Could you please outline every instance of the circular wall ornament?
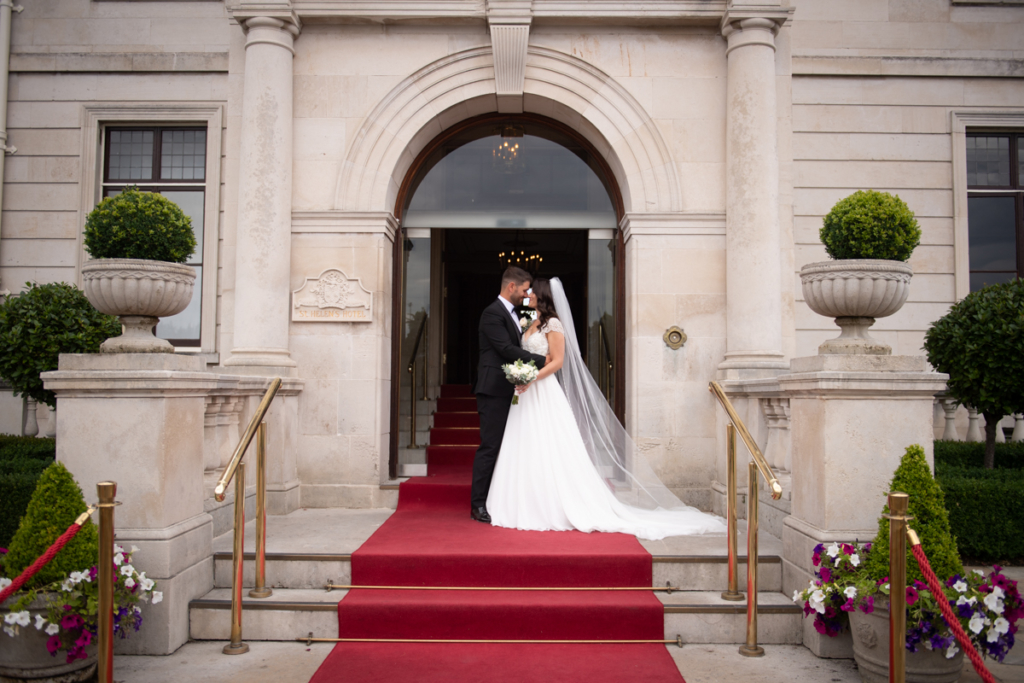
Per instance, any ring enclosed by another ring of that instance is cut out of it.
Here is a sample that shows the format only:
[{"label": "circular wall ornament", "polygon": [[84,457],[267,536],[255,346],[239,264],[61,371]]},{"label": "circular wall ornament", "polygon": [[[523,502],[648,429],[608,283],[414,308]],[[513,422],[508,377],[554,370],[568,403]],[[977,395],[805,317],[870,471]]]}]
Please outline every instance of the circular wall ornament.
[{"label": "circular wall ornament", "polygon": [[687,340],[687,336],[683,330],[675,325],[666,330],[663,339],[668,347],[674,350],[677,350],[683,346]]}]

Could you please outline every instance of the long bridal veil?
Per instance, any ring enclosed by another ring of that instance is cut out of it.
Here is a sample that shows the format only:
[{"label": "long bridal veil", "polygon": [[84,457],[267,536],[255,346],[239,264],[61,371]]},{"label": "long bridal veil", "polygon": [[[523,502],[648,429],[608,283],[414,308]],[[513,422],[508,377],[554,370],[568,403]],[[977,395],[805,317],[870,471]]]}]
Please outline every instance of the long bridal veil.
[{"label": "long bridal veil", "polygon": [[690,509],[661,481],[617,418],[585,364],[579,348],[569,304],[561,281],[557,277],[550,280],[553,301],[558,317],[567,331],[565,335],[565,358],[557,376],[570,404],[588,453],[595,467],[621,502],[631,506],[647,509]]}]

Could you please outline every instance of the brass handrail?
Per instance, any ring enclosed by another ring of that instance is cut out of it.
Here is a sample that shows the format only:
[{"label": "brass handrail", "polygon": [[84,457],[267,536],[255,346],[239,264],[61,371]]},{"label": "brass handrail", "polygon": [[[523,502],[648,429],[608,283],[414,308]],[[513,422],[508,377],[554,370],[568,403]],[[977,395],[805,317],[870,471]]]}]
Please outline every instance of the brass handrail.
[{"label": "brass handrail", "polygon": [[[416,442],[416,377],[415,369],[416,357],[420,343],[424,338],[424,333],[427,321],[429,316],[424,316],[416,336],[408,366],[411,381],[410,394],[410,405],[411,409],[410,424],[410,442],[408,448],[415,449],[419,448]],[[423,399],[426,400],[427,382],[427,373],[426,369],[427,359],[424,357],[424,374]],[[425,357],[426,355],[427,347],[425,346]]]},{"label": "brass handrail", "polygon": [[778,500],[782,495],[782,487],[770,466],[759,448],[751,436],[747,428],[736,412],[721,386],[715,381],[710,381],[709,390],[714,394],[727,413],[730,419],[735,426],[739,435],[745,444],[760,472],[768,484],[773,499]]},{"label": "brass handrail", "polygon": [[266,587],[265,563],[266,549],[266,461],[267,427],[264,418],[282,383],[279,377],[273,378],[251,419],[214,491],[217,502],[223,502],[228,484],[235,479],[235,495],[233,521],[233,532],[230,642],[222,648],[225,654],[245,654],[250,648],[241,640],[242,628],[242,597],[245,519],[245,465],[243,458],[254,436],[257,435],[257,461],[255,586],[248,594],[254,598],[265,598],[272,595],[272,590]]},{"label": "brass handrail", "polygon": [[746,643],[739,648],[739,653],[745,656],[764,656],[764,650],[757,645],[758,567],[758,489],[757,476],[758,470],[763,475],[770,488],[773,499],[780,499],[782,492],[781,485],[720,385],[712,380],[708,387],[726,411],[731,422],[727,427],[727,473],[728,589],[720,596],[726,600],[743,600],[743,595],[738,590],[737,561],[737,514],[736,505],[737,491],[735,434],[739,433],[752,457],[752,461],[748,464],[747,537],[747,608]]}]

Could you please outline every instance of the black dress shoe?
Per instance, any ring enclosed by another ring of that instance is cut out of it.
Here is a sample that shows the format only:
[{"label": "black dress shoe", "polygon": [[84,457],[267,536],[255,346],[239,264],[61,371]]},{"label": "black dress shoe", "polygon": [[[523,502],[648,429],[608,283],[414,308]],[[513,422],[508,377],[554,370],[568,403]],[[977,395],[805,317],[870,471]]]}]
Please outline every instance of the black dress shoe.
[{"label": "black dress shoe", "polygon": [[485,507],[481,506],[476,508],[471,508],[471,518],[477,521],[490,524],[492,520]]}]

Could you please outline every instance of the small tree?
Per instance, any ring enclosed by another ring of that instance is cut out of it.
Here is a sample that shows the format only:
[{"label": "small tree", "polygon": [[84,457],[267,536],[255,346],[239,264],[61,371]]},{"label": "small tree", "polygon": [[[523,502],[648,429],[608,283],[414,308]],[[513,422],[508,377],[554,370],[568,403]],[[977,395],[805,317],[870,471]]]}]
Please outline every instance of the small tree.
[{"label": "small tree", "polygon": [[1024,279],[1017,279],[1012,282],[994,285],[972,293],[955,305],[926,332],[924,346],[930,363],[939,371],[949,375],[948,393],[962,404],[975,409],[984,415],[986,423],[985,467],[994,468],[996,430],[998,423],[1005,415],[1024,412]]},{"label": "small tree", "polygon": [[42,285],[27,283],[28,289],[19,295],[8,297],[0,306],[0,374],[13,388],[15,394],[29,397],[52,406],[56,404],[55,394],[45,389],[39,373],[57,369],[60,353],[96,353],[101,343],[110,337],[119,335],[122,330],[117,318],[100,313],[88,301],[80,290],[66,283],[53,283]]},{"label": "small tree", "polygon": [[195,251],[196,241],[191,220],[176,203],[157,193],[140,191],[136,186],[130,186],[118,195],[103,199],[87,217],[84,234],[84,248],[94,260],[115,258],[153,260],[184,264]]},{"label": "small tree", "polygon": [[[908,515],[914,518],[908,525],[918,533],[922,545],[933,569],[941,581],[964,572],[955,540],[952,534],[942,489],[933,477],[921,445],[911,445],[905,452],[890,484],[889,491],[899,491],[909,495]],[[878,580],[889,575],[889,550],[890,520],[884,516],[879,519],[879,529],[865,563],[865,570],[871,578]],[[907,551],[907,578],[909,583],[915,580],[925,580],[908,544]],[[882,509],[883,515],[890,513],[887,504]]]},{"label": "small tree", "polygon": [[921,231],[913,212],[899,197],[888,193],[871,190],[861,190],[837,202],[825,217],[819,234],[829,256],[834,259],[874,259],[907,261],[920,240]]}]

